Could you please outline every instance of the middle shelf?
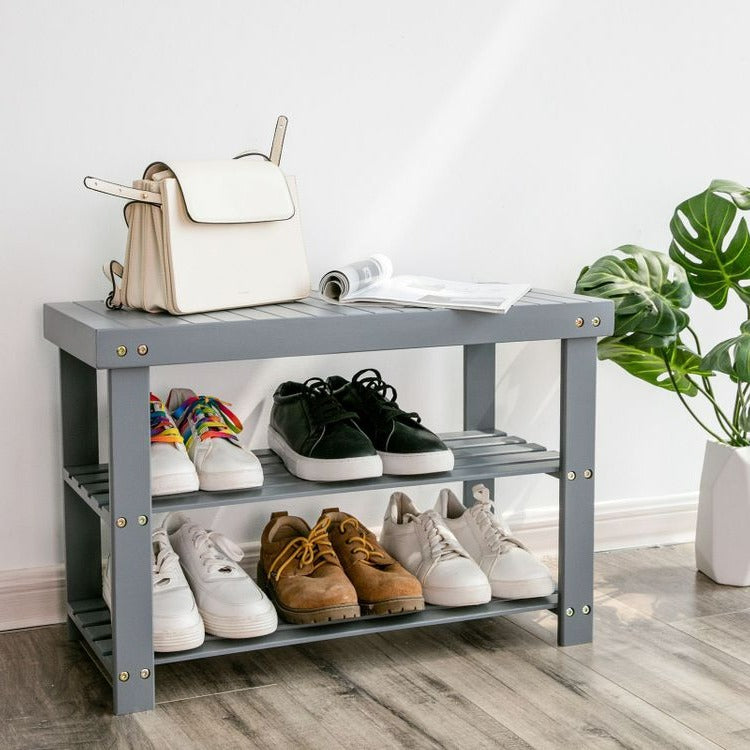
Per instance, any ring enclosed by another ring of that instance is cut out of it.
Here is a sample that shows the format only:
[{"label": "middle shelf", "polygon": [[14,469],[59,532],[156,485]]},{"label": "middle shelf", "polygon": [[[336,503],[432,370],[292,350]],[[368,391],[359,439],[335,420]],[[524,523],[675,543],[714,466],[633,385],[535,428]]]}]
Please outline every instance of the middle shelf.
[{"label": "middle shelf", "polygon": [[[299,479],[288,472],[278,456],[269,450],[254,450],[263,467],[265,483],[259,488],[214,492],[203,491],[153,497],[152,512],[156,513],[290,498],[459,481],[539,473],[556,474],[559,470],[559,453],[496,429],[490,432],[470,431],[443,434],[441,437],[455,455],[455,466],[452,472],[405,476],[385,475],[375,478],[337,482],[315,482]],[[107,464],[65,467],[64,479],[90,507],[102,516],[109,516],[109,473]]]}]

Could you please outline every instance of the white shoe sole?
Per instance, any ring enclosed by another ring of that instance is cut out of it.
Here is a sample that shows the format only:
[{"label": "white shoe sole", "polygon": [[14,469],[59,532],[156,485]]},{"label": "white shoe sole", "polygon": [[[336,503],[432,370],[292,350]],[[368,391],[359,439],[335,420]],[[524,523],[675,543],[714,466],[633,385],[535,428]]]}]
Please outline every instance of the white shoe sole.
[{"label": "white shoe sole", "polygon": [[473,586],[460,588],[456,587],[433,587],[423,584],[423,596],[426,603],[450,607],[473,606],[488,603],[492,597],[492,592],[489,582],[485,585]]},{"label": "white shoe sole", "polygon": [[269,446],[282,460],[288,471],[299,478],[311,481],[341,481],[377,477],[383,475],[383,465],[381,459],[378,455],[335,459],[321,459],[306,457],[294,451],[286,442],[279,433],[269,426],[268,431],[268,438]]},{"label": "white shoe sole", "polygon": [[513,581],[491,581],[492,596],[496,598],[507,599],[524,599],[551,596],[556,590],[556,586],[553,580],[547,577],[541,577],[536,579]]},{"label": "white shoe sole", "polygon": [[[155,652],[173,652],[194,649],[204,644],[205,636],[204,624],[202,619],[184,628],[153,632],[153,646]],[[105,587],[102,592],[102,597],[111,613],[111,599],[110,594]]]},{"label": "white shoe sole", "polygon": [[393,475],[411,475],[435,473],[452,471],[454,467],[454,454],[449,450],[444,451],[434,451],[419,453],[398,453],[378,451],[383,464],[383,473]]},{"label": "white shoe sole", "polygon": [[226,472],[219,474],[211,474],[198,472],[199,482],[200,489],[204,491],[222,491],[246,489],[262,486],[264,479],[262,468],[259,464],[256,468],[250,468],[232,472]]},{"label": "white shoe sole", "polygon": [[272,633],[277,629],[278,621],[275,609],[271,606],[269,611],[253,618],[241,618],[226,616],[214,615],[203,610],[199,610],[204,622],[206,632],[219,637],[237,639],[258,637]]},{"label": "white shoe sole", "polygon": [[151,483],[151,492],[152,496],[159,496],[171,494],[187,493],[199,490],[199,480],[197,474],[193,473],[188,473],[172,474],[160,476],[152,476]]},{"label": "white shoe sole", "polygon": [[160,652],[173,652],[193,649],[202,645],[205,638],[204,622],[200,621],[189,627],[160,632],[154,632],[153,637],[153,646],[155,651]]}]

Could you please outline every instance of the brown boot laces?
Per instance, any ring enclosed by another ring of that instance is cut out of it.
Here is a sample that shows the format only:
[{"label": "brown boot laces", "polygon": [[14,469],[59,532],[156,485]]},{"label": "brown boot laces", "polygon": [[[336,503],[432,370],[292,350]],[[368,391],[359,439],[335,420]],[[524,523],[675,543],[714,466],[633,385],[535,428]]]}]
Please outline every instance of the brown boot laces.
[{"label": "brown boot laces", "polygon": [[327,533],[327,529],[330,524],[330,518],[324,517],[313,527],[308,536],[299,536],[291,540],[281,552],[275,558],[269,569],[269,575],[274,574],[274,570],[278,564],[282,563],[275,573],[275,577],[278,581],[282,573],[290,563],[297,559],[299,569],[313,563],[312,572],[324,564],[334,562],[330,556],[335,554]]},{"label": "brown boot laces", "polygon": [[[354,542],[358,542],[360,546],[353,548],[352,553],[362,552],[365,556],[361,561],[369,565],[379,564],[369,558],[376,557],[385,558],[385,555],[375,547],[373,543],[367,539],[365,535],[366,531],[364,529],[362,535],[349,537],[347,544]],[[355,531],[362,529],[358,521],[354,518],[345,518],[339,525],[339,531],[344,534],[347,524],[351,525]]]}]

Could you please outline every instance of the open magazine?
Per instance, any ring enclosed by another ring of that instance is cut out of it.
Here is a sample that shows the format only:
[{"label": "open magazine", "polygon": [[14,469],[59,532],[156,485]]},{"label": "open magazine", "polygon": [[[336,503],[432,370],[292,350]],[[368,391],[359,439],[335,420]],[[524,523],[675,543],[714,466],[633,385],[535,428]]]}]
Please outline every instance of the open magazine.
[{"label": "open magazine", "polygon": [[393,276],[393,265],[386,255],[376,254],[366,259],[326,273],[321,279],[319,289],[325,299],[339,303],[359,303],[368,302],[432,308],[445,308],[483,312],[504,313],[530,289],[530,285],[520,284],[459,282],[412,275]]}]

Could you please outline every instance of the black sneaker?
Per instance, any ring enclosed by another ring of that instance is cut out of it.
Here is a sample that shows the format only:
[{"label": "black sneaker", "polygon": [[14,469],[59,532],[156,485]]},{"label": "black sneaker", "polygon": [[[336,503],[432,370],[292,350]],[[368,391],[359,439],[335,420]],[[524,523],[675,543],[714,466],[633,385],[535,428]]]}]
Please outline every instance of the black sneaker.
[{"label": "black sneaker", "polygon": [[332,395],[326,382],[319,378],[311,378],[304,383],[284,382],[275,391],[268,432],[269,447],[281,457],[288,471],[300,478],[315,481],[337,481],[382,476],[382,462],[369,439],[355,421],[357,416],[354,412],[346,411]]},{"label": "black sneaker", "polygon": [[382,460],[384,473],[398,475],[424,474],[451,471],[454,466],[454,455],[439,437],[422,425],[418,414],[405,412],[396,404],[397,393],[394,387],[384,382],[376,369],[365,369],[355,374],[351,382],[339,376],[328,377],[328,385],[342,407],[356,413],[358,422],[375,447]]}]

